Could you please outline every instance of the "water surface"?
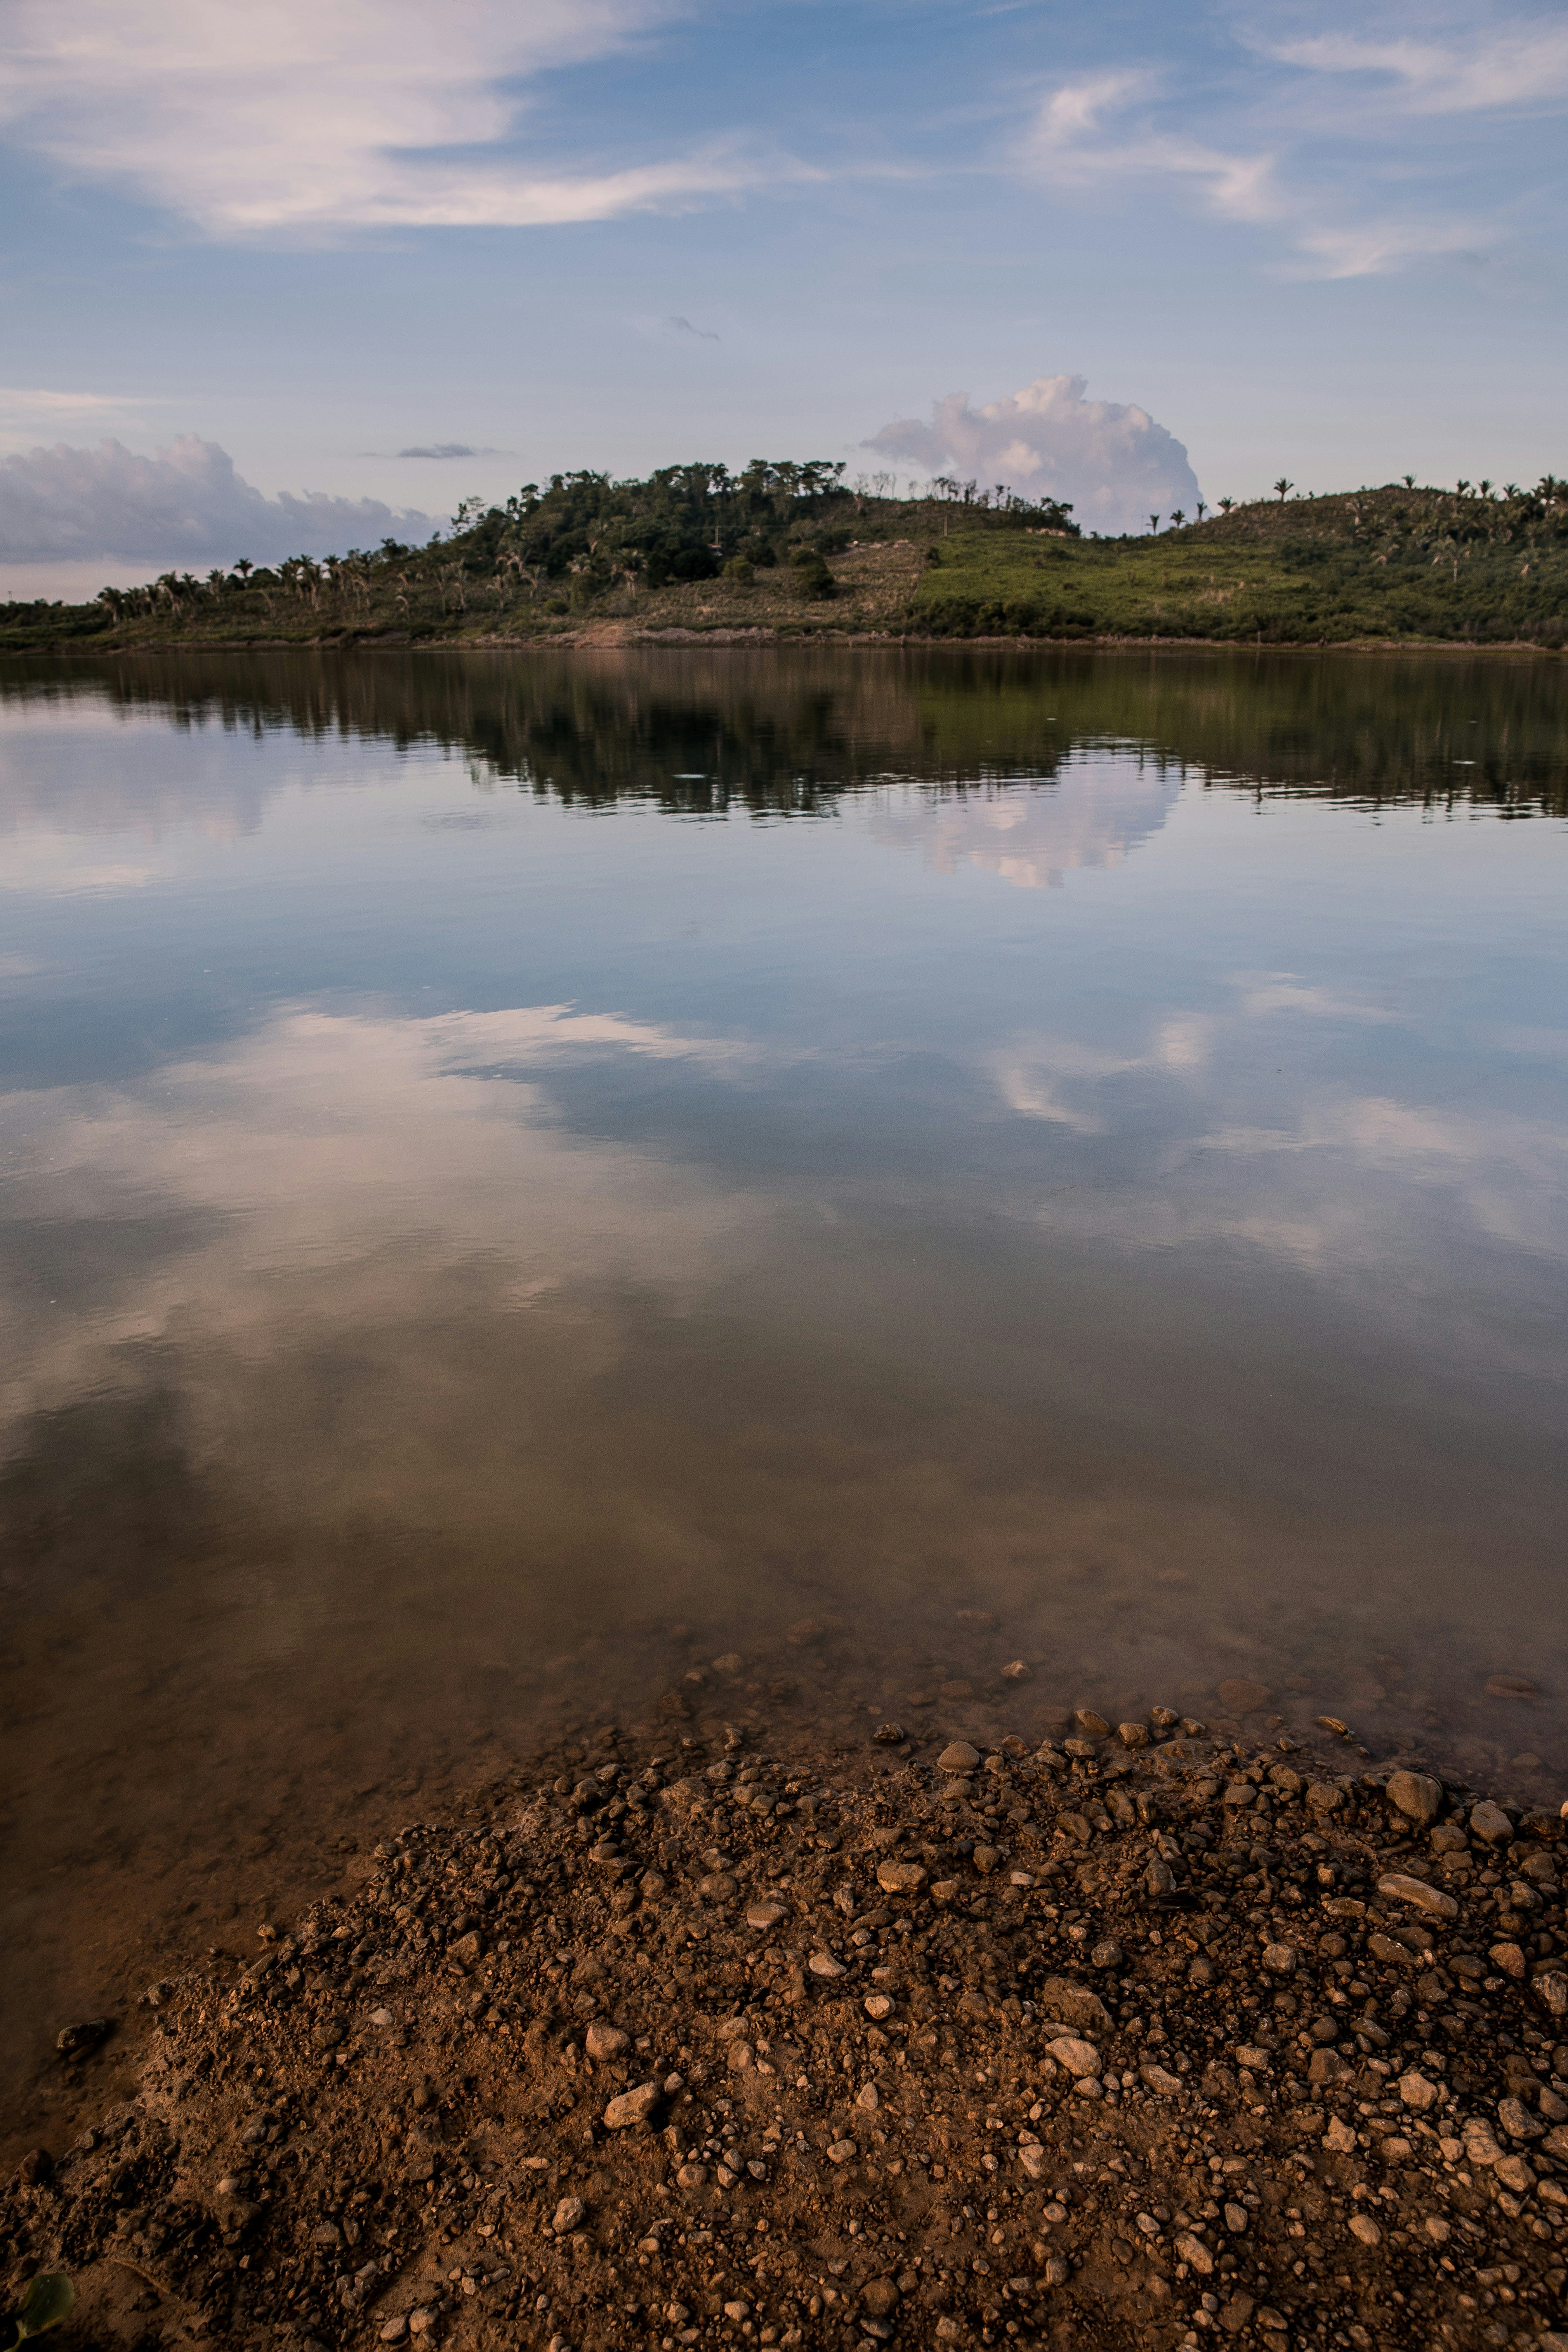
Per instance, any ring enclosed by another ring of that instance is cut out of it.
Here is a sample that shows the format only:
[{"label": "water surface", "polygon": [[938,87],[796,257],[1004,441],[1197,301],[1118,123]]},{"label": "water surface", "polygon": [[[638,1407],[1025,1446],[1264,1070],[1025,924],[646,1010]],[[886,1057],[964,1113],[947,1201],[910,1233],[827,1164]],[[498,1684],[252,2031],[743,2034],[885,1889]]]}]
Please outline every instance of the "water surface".
[{"label": "water surface", "polygon": [[[787,1624],[816,1616],[840,1732],[879,1720],[1039,1724],[1064,1700],[1216,1710],[1222,1678],[1266,1689],[1251,1725],[1333,1707],[1380,1753],[1403,1745],[1534,1797],[1561,1794],[1568,1149],[1568,693],[1560,666],[1504,661],[668,650],[611,654],[231,656],[10,667],[0,674],[5,1313],[0,1425],[10,2070],[26,2080],[57,2026],[287,1890],[321,1843],[501,1767],[549,1726],[593,1727],[703,1661],[718,1702],[764,1717]],[[1495,1672],[1531,1676],[1539,1698],[1489,1697]]]}]

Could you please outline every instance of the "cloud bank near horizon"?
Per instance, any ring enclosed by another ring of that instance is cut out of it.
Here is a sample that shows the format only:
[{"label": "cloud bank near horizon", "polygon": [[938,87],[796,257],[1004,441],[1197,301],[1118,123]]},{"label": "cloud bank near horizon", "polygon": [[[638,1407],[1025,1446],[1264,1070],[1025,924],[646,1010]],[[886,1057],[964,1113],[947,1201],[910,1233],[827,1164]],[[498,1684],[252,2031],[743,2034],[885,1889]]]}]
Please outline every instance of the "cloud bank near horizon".
[{"label": "cloud bank near horizon", "polygon": [[1082,529],[1110,533],[1146,530],[1151,514],[1194,509],[1201,493],[1184,446],[1140,406],[1086,399],[1087,380],[1079,375],[1039,376],[1016,394],[975,408],[965,393],[953,393],[935,403],[930,423],[907,418],[888,424],[862,446],[887,456],[911,461],[931,472],[978,479],[984,487],[1002,483],[1032,499],[1055,498],[1070,503]]},{"label": "cloud bank near horizon", "polygon": [[31,563],[112,558],[155,567],[229,564],[241,557],[268,564],[295,554],[324,555],[392,538],[423,542],[440,526],[436,519],[416,509],[395,509],[379,500],[316,493],[267,495],[240,477],[224,448],[187,434],[148,457],[110,438],[91,446],[58,444],[0,459],[0,563]]}]

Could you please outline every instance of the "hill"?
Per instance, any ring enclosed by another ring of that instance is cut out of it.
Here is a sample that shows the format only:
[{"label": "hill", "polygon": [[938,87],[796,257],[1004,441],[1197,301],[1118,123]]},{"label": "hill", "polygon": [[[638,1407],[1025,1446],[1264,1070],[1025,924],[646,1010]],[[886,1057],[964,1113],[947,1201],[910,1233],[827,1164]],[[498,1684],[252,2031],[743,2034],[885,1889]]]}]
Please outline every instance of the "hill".
[{"label": "hill", "polygon": [[449,533],[419,549],[393,542],[332,558],[174,575],[79,606],[15,604],[0,609],[0,651],[190,646],[416,645],[622,638],[661,633],[1206,641],[1273,645],[1396,641],[1532,645],[1560,652],[1568,643],[1568,484],[1548,476],[1531,489],[1462,484],[1451,491],[1399,484],[1320,498],[1276,497],[1135,539],[1084,539],[1064,507],[944,482],[922,499],[891,499],[845,484],[840,466],[757,461],[736,476],[713,464],[666,468],[638,482],[584,471],[525,488],[501,507],[461,509]]}]

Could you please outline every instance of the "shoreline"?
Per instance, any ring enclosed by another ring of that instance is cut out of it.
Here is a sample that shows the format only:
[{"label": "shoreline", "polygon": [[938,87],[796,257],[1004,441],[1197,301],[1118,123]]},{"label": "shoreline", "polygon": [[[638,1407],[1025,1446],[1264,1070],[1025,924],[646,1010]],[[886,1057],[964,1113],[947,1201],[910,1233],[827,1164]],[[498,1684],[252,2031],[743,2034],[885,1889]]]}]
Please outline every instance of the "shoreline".
[{"label": "shoreline", "polygon": [[[1564,1824],[1553,1811],[1504,1808],[1405,1754],[1379,1763],[1345,1727],[1286,1729],[1256,1711],[1203,1723],[1160,1707],[1120,1728],[1084,1709],[1023,1736],[955,1712],[911,1737],[891,1721],[846,1739],[772,1694],[760,1721],[699,1714],[679,1683],[643,1716],[571,1733],[430,1822],[391,1820],[329,1893],[149,1990],[127,2028],[141,2083],[66,2150],[27,2158],[6,2192],[7,2291],[38,2269],[70,2269],[81,2299],[68,2344],[522,2345],[569,2352],[732,2343],[1192,2347],[1568,2345],[1568,1941],[1561,1896]],[[68,2071],[94,2068],[94,2025],[84,2035]]]},{"label": "shoreline", "polygon": [[675,626],[639,631],[619,624],[596,624],[587,629],[538,635],[411,639],[394,634],[355,638],[207,638],[159,641],[89,641],[9,647],[0,641],[0,658],[63,660],[177,653],[378,653],[414,654],[510,650],[611,650],[702,646],[820,650],[826,647],[933,651],[1051,651],[1274,655],[1441,655],[1468,658],[1525,656],[1559,666],[1568,661],[1568,651],[1524,640],[1477,644],[1450,639],[1393,638],[1282,640],[1107,636],[926,635],[869,631],[782,631],[769,627],[692,629]]}]

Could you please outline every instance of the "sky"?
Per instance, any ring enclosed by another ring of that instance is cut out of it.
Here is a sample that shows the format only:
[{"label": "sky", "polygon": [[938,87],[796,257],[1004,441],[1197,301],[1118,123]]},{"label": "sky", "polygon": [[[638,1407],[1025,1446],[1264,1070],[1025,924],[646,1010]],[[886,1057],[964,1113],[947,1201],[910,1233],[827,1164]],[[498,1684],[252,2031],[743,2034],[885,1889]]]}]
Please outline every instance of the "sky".
[{"label": "sky", "polygon": [[1391,478],[1527,480],[1568,467],[1561,394],[1568,342],[1564,186],[1568,14],[1472,6],[1107,0],[1068,10],[1057,0],[11,0],[0,35],[0,594],[77,594],[150,572],[429,534],[470,494],[489,499],[577,466],[628,474],[692,458],[825,457],[903,483],[945,470],[1070,498],[1089,528],[1146,528],[1145,511],[1264,493],[1279,475],[1320,491]]}]

